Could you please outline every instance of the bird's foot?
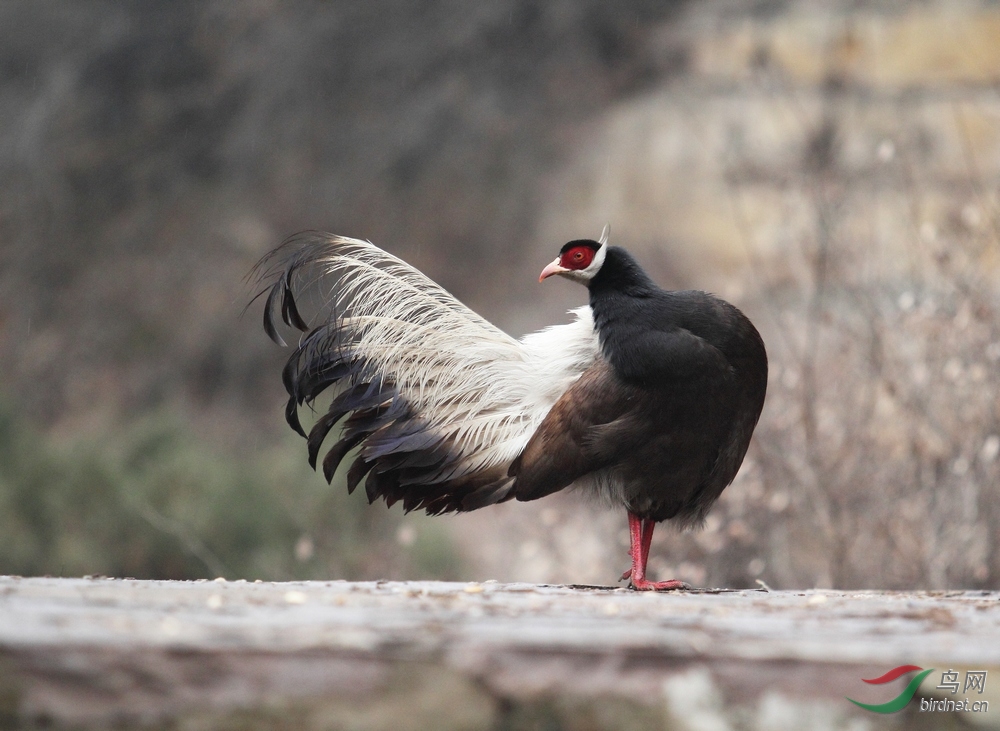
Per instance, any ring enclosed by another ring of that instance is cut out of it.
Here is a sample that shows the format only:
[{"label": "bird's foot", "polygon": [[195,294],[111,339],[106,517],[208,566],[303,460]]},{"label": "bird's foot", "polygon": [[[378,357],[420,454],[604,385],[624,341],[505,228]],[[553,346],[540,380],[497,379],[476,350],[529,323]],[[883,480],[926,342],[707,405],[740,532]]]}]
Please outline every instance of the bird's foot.
[{"label": "bird's foot", "polygon": [[631,578],[632,576],[632,569],[630,568],[623,573],[620,578],[619,581],[623,581]]},{"label": "bird's foot", "polygon": [[641,591],[665,591],[683,589],[691,589],[691,586],[685,582],[679,580],[659,581],[651,581],[644,579],[633,579],[630,583],[630,589]]}]

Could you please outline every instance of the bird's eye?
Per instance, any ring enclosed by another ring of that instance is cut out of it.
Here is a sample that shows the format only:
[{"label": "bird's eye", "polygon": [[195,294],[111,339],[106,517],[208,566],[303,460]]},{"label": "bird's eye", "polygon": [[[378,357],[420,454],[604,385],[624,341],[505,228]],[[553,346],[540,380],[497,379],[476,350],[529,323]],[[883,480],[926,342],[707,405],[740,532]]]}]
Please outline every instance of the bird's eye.
[{"label": "bird's eye", "polygon": [[595,254],[589,247],[578,246],[570,249],[562,254],[561,261],[563,267],[573,270],[582,270],[587,268],[591,263]]}]

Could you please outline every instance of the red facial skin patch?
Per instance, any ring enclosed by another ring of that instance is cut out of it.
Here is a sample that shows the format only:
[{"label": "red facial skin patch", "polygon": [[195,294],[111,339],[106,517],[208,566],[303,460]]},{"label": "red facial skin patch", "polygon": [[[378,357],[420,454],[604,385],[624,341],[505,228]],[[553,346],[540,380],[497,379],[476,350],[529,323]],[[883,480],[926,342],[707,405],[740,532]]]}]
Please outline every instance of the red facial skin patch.
[{"label": "red facial skin patch", "polygon": [[592,262],[595,254],[594,250],[586,246],[577,246],[568,250],[562,254],[559,263],[563,268],[571,270],[579,270],[586,269]]}]

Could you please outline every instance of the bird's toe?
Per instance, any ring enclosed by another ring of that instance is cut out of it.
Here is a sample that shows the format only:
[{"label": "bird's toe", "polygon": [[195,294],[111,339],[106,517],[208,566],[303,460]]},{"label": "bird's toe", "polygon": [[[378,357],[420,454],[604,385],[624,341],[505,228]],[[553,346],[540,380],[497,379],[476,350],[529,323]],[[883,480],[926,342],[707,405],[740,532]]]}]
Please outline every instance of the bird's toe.
[{"label": "bird's toe", "polygon": [[679,580],[657,581],[650,581],[642,579],[637,581],[633,580],[630,584],[630,588],[640,591],[659,591],[682,590],[690,590],[692,587],[685,582]]}]

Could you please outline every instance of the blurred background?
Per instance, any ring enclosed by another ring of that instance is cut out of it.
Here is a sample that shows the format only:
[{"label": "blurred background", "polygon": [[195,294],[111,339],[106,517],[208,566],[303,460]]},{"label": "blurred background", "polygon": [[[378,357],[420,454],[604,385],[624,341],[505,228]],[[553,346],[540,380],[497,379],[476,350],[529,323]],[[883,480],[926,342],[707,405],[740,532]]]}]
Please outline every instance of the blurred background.
[{"label": "blurred background", "polygon": [[763,333],[771,360],[768,402],[742,471],[698,533],[657,532],[651,574],[728,587],[1000,588],[1000,4],[983,0],[901,2],[858,0],[558,0],[305,2],[87,2],[7,0],[0,13],[0,573],[178,578],[431,578],[611,584],[628,563],[626,520],[568,494],[434,520],[368,503],[308,469],[305,445],[283,422],[282,351],[263,336],[259,302],[240,315],[255,290],[243,279],[257,260],[293,231],[319,229],[367,239],[409,261],[514,336],[560,321],[586,294],[568,281],[537,283],[537,274],[567,239],[597,236],[610,221],[613,243],[629,247],[663,286],[713,290],[743,308]]}]

